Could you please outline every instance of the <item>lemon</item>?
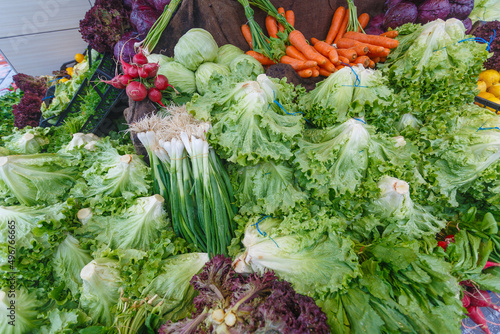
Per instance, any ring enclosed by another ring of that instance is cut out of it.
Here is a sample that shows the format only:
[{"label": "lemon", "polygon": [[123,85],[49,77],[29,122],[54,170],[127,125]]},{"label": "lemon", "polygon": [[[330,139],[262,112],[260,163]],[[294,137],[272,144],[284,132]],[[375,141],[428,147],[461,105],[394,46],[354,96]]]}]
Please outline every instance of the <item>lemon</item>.
[{"label": "lemon", "polygon": [[73,67],[68,67],[67,66],[66,71],[69,75],[73,75]]},{"label": "lemon", "polygon": [[69,79],[65,78],[63,78],[59,80],[59,83],[63,83],[69,81]]},{"label": "lemon", "polygon": [[486,92],[487,88],[487,86],[485,82],[481,80],[479,80],[478,83],[478,90],[481,92]]},{"label": "lemon", "polygon": [[479,96],[480,97],[488,100],[492,98],[496,98],[495,97],[492,93],[486,92],[481,92],[476,96]]},{"label": "lemon", "polygon": [[79,53],[78,52],[75,56],[75,60],[79,63],[83,62],[85,58],[85,56],[83,54]]},{"label": "lemon", "polygon": [[495,97],[500,98],[500,84],[496,84],[487,88],[487,92],[493,94]]},{"label": "lemon", "polygon": [[479,75],[479,80],[481,80],[485,82],[488,88],[489,87],[500,82],[500,73],[495,70],[491,69],[484,71]]}]

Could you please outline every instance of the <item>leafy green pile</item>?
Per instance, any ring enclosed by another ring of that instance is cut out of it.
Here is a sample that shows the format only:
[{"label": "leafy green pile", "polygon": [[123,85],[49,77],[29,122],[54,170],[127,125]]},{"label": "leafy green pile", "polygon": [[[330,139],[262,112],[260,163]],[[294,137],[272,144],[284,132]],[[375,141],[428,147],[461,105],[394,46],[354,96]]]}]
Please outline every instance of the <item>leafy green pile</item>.
[{"label": "leafy green pile", "polygon": [[23,91],[17,90],[0,96],[0,119],[2,119],[0,126],[0,144],[3,146],[4,143],[1,138],[2,137],[10,134],[14,128],[14,116],[12,113],[12,106],[19,103],[23,95]]},{"label": "leafy green pile", "polygon": [[[9,142],[0,152],[0,305],[10,305],[9,287],[14,276],[19,330],[36,333],[188,333],[303,332],[362,333],[460,333],[460,320],[475,310],[462,302],[476,289],[500,292],[500,159],[500,124],[498,116],[471,104],[476,77],[486,56],[484,46],[466,39],[462,23],[452,20],[401,26],[400,48],[395,49],[383,72],[356,68],[338,71],[310,92],[264,74],[245,79],[238,75],[219,76],[204,94],[182,95],[191,99],[186,106],[171,106],[130,126],[148,152],[150,167],[134,154],[132,146],[117,139],[76,133],[78,121],[71,121],[56,129],[23,129],[3,138]],[[256,69],[235,48],[211,49],[210,61],[229,62],[251,77]],[[11,333],[5,307],[1,307],[0,330]],[[12,221],[16,226],[15,257],[9,250]],[[196,75],[185,86],[196,84]],[[232,260],[216,254],[231,254]]]},{"label": "leafy green pile", "polygon": [[[398,37],[399,43],[398,48],[391,52],[384,65],[383,70],[389,81],[390,86],[398,96],[398,109],[402,111],[410,110],[421,122],[438,110],[456,107],[472,102],[476,93],[477,78],[488,55],[485,44],[476,43],[471,36],[466,36],[464,27],[461,21],[454,19],[444,21],[439,19],[420,26],[416,26],[412,29],[401,28],[402,32]],[[410,34],[404,34],[405,30],[410,30]]]}]

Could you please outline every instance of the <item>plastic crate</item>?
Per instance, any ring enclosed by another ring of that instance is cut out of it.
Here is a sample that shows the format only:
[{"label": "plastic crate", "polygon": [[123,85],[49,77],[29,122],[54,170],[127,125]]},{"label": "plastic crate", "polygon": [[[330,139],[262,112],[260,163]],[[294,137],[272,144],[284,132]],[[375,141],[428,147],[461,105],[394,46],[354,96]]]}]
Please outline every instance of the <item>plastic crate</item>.
[{"label": "plastic crate", "polygon": [[88,48],[87,53],[89,56],[89,67],[91,67],[93,62],[100,61],[98,66],[90,79],[85,79],[65,109],[60,115],[51,117],[46,119],[42,117],[40,123],[40,127],[60,126],[64,123],[68,115],[80,112],[83,101],[84,94],[88,87],[92,87],[100,97],[100,101],[95,109],[94,113],[90,115],[80,131],[86,133],[95,133],[98,129],[111,110],[117,103],[125,91],[118,89],[108,84],[103,92],[93,83],[99,80],[109,80],[113,78],[115,73],[116,63],[110,54],[101,55],[96,59],[91,59],[91,50]]},{"label": "plastic crate", "polygon": [[485,106],[485,107],[489,107],[493,109],[494,109],[496,114],[500,114],[500,105],[486,99],[482,98],[478,96],[475,96],[475,102],[476,102]]}]

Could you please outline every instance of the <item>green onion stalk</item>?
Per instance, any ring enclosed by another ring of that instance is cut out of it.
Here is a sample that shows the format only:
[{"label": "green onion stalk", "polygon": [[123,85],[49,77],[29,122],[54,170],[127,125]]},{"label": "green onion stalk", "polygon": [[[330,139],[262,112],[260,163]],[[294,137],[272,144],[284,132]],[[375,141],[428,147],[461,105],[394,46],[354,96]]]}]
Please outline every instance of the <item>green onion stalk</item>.
[{"label": "green onion stalk", "polygon": [[134,46],[141,48],[146,56],[152,53],[158,42],[176,10],[180,4],[182,0],[172,0],[165,8],[163,12],[154,24],[143,41],[139,42]]},{"label": "green onion stalk", "polygon": [[117,310],[115,319],[112,327],[116,329],[119,334],[133,334],[147,332],[149,328],[153,327],[154,328],[159,327],[163,316],[169,311],[168,305],[160,298],[156,295],[151,298],[135,299],[127,298],[123,297],[123,290],[122,288],[121,296],[117,305]]},{"label": "green onion stalk", "polygon": [[158,129],[157,128],[161,119],[162,118],[156,115],[151,115],[134,124],[130,127],[129,131],[135,132],[138,138],[146,150],[148,154],[152,174],[153,186],[153,192],[162,196],[166,201],[167,205],[170,203],[168,190],[170,184],[170,180],[166,171],[170,161],[168,156],[164,149],[160,146],[157,134]]},{"label": "green onion stalk", "polygon": [[181,132],[179,138],[174,138],[170,141],[161,142],[170,157],[171,165],[169,172],[172,180],[170,191],[171,199],[171,211],[174,230],[182,237],[196,245],[201,251],[206,252],[212,256],[219,254],[227,255],[227,249],[234,235],[233,218],[236,212],[234,205],[234,197],[228,175],[214,151],[209,145],[205,138],[201,138],[194,135],[189,136],[186,132]]},{"label": "green onion stalk", "polygon": [[[148,131],[138,137],[151,155],[151,165],[154,179],[158,181],[158,191],[169,203],[168,211],[170,215],[175,233],[211,256],[220,254],[227,255],[227,249],[234,235],[233,217],[236,213],[234,196],[229,177],[219,158],[209,144],[206,138],[206,134],[210,129],[210,124],[197,120],[182,107],[173,106],[166,110],[170,113],[166,116],[154,116],[156,132]],[[151,117],[133,125],[134,129],[142,128],[151,122]]]},{"label": "green onion stalk", "polygon": [[347,0],[348,4],[349,14],[349,19],[346,31],[358,31],[359,28],[361,32],[365,32],[364,31],[360,24],[358,20],[357,12],[357,8],[355,5],[353,0]]}]

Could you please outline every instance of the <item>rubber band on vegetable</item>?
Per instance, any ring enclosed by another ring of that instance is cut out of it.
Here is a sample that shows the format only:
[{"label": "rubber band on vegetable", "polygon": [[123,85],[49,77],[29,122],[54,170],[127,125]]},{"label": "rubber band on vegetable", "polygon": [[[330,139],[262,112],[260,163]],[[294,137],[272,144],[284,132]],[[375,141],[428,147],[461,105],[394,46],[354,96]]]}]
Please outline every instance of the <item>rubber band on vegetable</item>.
[{"label": "rubber band on vegetable", "polygon": [[[267,218],[272,217],[268,215],[267,215],[262,218],[256,223],[251,225],[252,226],[256,226],[256,228],[259,233],[260,234],[265,237],[267,236],[267,233],[265,232],[263,232],[259,229],[258,224]],[[273,238],[269,237],[275,244],[279,249],[278,243],[277,245],[276,241]]]}]

